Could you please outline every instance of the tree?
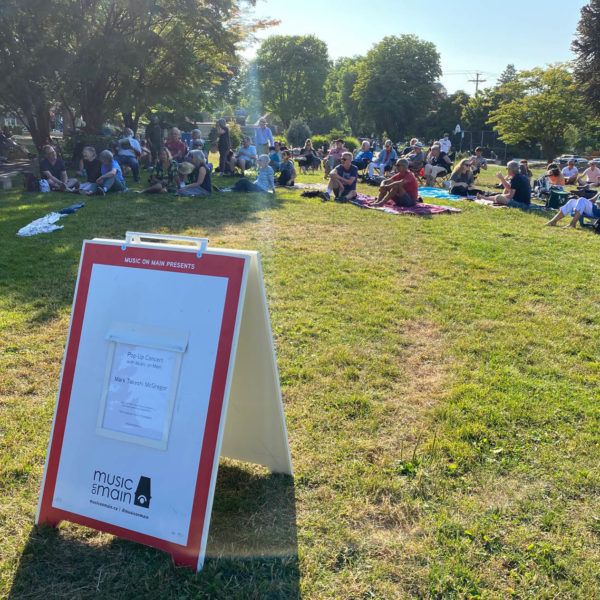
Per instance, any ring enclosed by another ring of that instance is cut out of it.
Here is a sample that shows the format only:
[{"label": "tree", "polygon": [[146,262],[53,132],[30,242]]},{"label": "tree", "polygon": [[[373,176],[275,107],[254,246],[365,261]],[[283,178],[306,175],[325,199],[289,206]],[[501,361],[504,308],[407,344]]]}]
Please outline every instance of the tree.
[{"label": "tree", "polygon": [[501,86],[508,83],[516,81],[517,76],[517,72],[515,68],[514,64],[508,64],[504,71],[502,72],[497,81],[497,86]]},{"label": "tree", "polygon": [[235,47],[249,33],[266,23],[245,23],[236,0],[87,0],[87,2],[73,2],[78,24],[71,51],[75,57],[68,71],[66,92],[73,102],[80,105],[89,130],[98,131],[106,118],[118,111],[122,112],[124,123],[135,130],[141,115],[155,105],[191,112],[210,105],[216,100],[215,90],[233,74],[232,69],[239,65]]},{"label": "tree", "polygon": [[314,36],[272,36],[264,41],[258,51],[256,59],[257,71],[264,108],[278,115],[286,128],[293,117],[307,117],[323,114],[325,107],[325,98],[324,85],[329,68],[329,62],[326,44]]},{"label": "tree", "polygon": [[452,134],[457,124],[461,124],[461,119],[464,109],[467,105],[470,99],[469,95],[465,91],[459,90],[453,94],[445,96],[441,96],[435,99],[436,106],[425,118],[419,126],[417,130],[425,139],[438,138],[445,132]]},{"label": "tree", "polygon": [[250,22],[244,19],[242,8],[248,3],[241,0],[52,0],[0,0],[0,101],[20,116],[29,128],[36,144],[47,136],[49,107],[52,102],[60,102],[82,113],[89,132],[98,132],[107,119],[121,112],[126,125],[136,129],[140,115],[153,106],[197,112],[200,107],[211,105],[223,91],[219,85],[230,77],[238,62],[237,45],[254,30],[272,24],[268,22]]},{"label": "tree", "polygon": [[50,127],[49,111],[51,104],[60,97],[61,80],[57,74],[68,60],[68,54],[65,47],[69,29],[55,16],[66,11],[67,3],[58,1],[52,3],[45,0],[0,0],[0,90],[0,102],[7,109],[15,114],[29,130],[35,145],[40,149],[49,135]]},{"label": "tree", "polygon": [[600,114],[600,0],[590,0],[589,4],[581,8],[581,16],[577,28],[577,37],[572,43],[571,47],[576,56],[574,63],[574,70],[575,76],[583,92],[590,103],[592,109],[596,115]]},{"label": "tree", "polygon": [[544,156],[549,160],[566,145],[565,137],[569,125],[576,125],[585,118],[585,109],[582,98],[570,72],[561,64],[544,69],[538,68],[528,71],[522,71],[517,74],[516,81],[507,85],[520,88],[522,96],[501,105],[490,113],[490,121],[502,140],[508,144],[518,144],[524,142],[541,144]]},{"label": "tree", "polygon": [[293,119],[290,124],[285,134],[287,142],[293,147],[303,146],[306,139],[310,138],[312,134],[310,129],[306,123],[300,119]]},{"label": "tree", "polygon": [[337,60],[330,70],[325,83],[325,89],[327,110],[338,117],[338,122],[329,128],[347,126],[354,134],[364,133],[364,125],[361,119],[358,102],[352,96],[358,77],[357,63],[361,60],[357,57],[349,58],[344,57]]},{"label": "tree", "polygon": [[431,107],[435,92],[435,81],[441,74],[440,57],[433,43],[423,41],[413,35],[387,36],[369,51],[364,59],[360,60],[357,65],[358,75],[352,96],[357,101],[362,119],[380,133],[384,131],[396,139],[414,132],[416,120]]}]

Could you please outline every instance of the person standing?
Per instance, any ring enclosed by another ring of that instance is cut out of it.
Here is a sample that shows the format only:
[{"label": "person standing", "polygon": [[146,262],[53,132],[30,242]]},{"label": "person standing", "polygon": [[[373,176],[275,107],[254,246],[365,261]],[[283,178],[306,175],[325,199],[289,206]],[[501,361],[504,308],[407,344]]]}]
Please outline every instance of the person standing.
[{"label": "person standing", "polygon": [[267,154],[270,147],[274,146],[274,140],[271,129],[267,126],[266,119],[262,118],[259,121],[259,125],[255,131],[255,144],[258,155]]},{"label": "person standing", "polygon": [[145,134],[151,153],[151,158],[152,162],[155,162],[158,156],[158,152],[163,146],[163,131],[157,115],[152,115],[149,124],[146,128]]},{"label": "person standing", "polygon": [[221,175],[228,174],[229,168],[227,159],[231,148],[230,136],[226,121],[224,118],[220,118],[216,123],[216,128],[218,136],[219,167],[219,172]]}]

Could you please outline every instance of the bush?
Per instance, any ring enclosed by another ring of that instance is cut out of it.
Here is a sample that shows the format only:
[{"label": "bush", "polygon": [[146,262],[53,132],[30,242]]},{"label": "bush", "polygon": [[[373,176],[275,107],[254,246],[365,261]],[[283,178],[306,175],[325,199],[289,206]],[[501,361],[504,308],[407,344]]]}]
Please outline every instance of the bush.
[{"label": "bush", "polygon": [[242,139],[244,136],[241,127],[238,123],[233,122],[229,122],[228,124],[230,139],[231,146],[232,150],[236,151],[241,145]]},{"label": "bush", "polygon": [[360,142],[357,138],[353,137],[345,137],[343,138],[344,142],[344,146],[351,152],[353,152],[361,146]]},{"label": "bush", "polygon": [[293,119],[291,122],[286,132],[286,140],[291,147],[296,147],[303,146],[306,139],[311,138],[311,131],[306,122],[299,119]]},{"label": "bush", "polygon": [[323,146],[326,152],[329,148],[330,143],[327,137],[322,135],[313,135],[311,139],[314,150],[319,150]]}]

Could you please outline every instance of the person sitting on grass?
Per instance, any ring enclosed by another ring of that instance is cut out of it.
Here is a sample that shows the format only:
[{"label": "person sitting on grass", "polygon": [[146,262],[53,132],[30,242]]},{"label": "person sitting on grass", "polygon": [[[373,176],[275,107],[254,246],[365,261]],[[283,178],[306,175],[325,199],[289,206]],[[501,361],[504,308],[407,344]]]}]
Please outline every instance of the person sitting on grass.
[{"label": "person sitting on grass", "polygon": [[572,185],[576,183],[579,173],[578,169],[575,165],[575,160],[569,160],[567,165],[562,170],[562,174],[565,180],[565,185]]},{"label": "person sitting on grass", "polygon": [[443,176],[450,172],[450,168],[452,167],[452,163],[446,152],[442,151],[440,146],[436,144],[430,147],[430,151],[426,159],[426,163],[424,166],[424,175],[426,179],[426,185],[429,187],[433,187],[437,177]]},{"label": "person sitting on grass", "polygon": [[101,176],[95,181],[98,185],[96,194],[101,195],[111,192],[120,192],[127,191],[127,189],[121,168],[119,164],[114,158],[112,152],[105,150],[100,153],[99,157],[101,164]]},{"label": "person sitting on grass", "polygon": [[181,196],[206,196],[212,193],[211,173],[206,163],[204,153],[200,150],[193,150],[191,153],[191,164],[195,167],[188,177],[188,183],[176,190],[176,195]]},{"label": "person sitting on grass", "polygon": [[257,178],[253,183],[245,177],[239,179],[231,189],[222,189],[216,188],[220,191],[258,193],[262,193],[275,192],[274,171],[269,165],[269,156],[265,154],[258,157],[258,171]]},{"label": "person sitting on grass", "polygon": [[482,191],[474,189],[474,175],[471,168],[472,158],[460,160],[461,161],[453,171],[450,180],[450,193],[459,196],[474,196]]},{"label": "person sitting on grass", "polygon": [[83,167],[85,171],[86,181],[79,186],[80,193],[95,193],[97,190],[97,180],[101,174],[101,162],[97,157],[95,148],[92,146],[83,147],[82,153],[83,163]]},{"label": "person sitting on grass", "polygon": [[281,158],[279,154],[276,150],[276,146],[271,146],[269,149],[269,164],[276,174],[280,169]]},{"label": "person sitting on grass", "polygon": [[68,178],[65,164],[62,158],[58,157],[55,148],[50,145],[43,146],[43,154],[44,158],[40,161],[40,171],[42,178],[47,180],[51,191],[71,192],[76,191],[79,187],[79,181],[75,178]]},{"label": "person sitting on grass", "polygon": [[173,159],[174,160],[179,163],[184,161],[187,152],[187,148],[185,144],[181,139],[181,132],[177,127],[173,127],[169,132],[168,139],[164,146],[169,150]]},{"label": "person sitting on grass", "polygon": [[236,157],[236,164],[244,177],[246,170],[256,166],[257,152],[255,146],[251,145],[249,137],[243,137],[242,144],[238,150]]},{"label": "person sitting on grass", "polygon": [[578,179],[578,184],[583,186],[590,187],[600,187],[600,170],[594,162],[590,162],[588,167],[582,174]]},{"label": "person sitting on grass", "polygon": [[565,228],[576,228],[577,223],[582,215],[588,217],[596,219],[600,217],[600,208],[599,195],[598,193],[590,199],[583,197],[569,199],[566,204],[562,206],[554,217],[543,225],[550,226],[554,226],[562,219],[573,212],[573,217],[571,221]]},{"label": "person sitting on grass", "polygon": [[529,209],[531,202],[531,186],[528,178],[519,172],[519,164],[515,161],[510,161],[507,165],[508,174],[510,181],[506,179],[500,171],[496,175],[504,188],[504,193],[493,196],[486,197],[480,193],[477,194],[477,198],[491,200],[496,204],[511,207],[523,209]]},{"label": "person sitting on grass", "polygon": [[358,170],[356,166],[352,164],[352,153],[346,151],[341,158],[341,164],[336,167],[329,174],[330,179],[326,195],[330,200],[332,191],[337,201],[345,202],[355,198],[357,194],[356,189],[358,174]]},{"label": "person sitting on grass", "polygon": [[277,186],[295,186],[295,179],[297,175],[292,158],[292,152],[289,150],[284,150],[282,154],[282,162],[280,166],[280,174],[277,181]]},{"label": "person sitting on grass", "polygon": [[141,191],[140,193],[166,193],[169,191],[175,191],[175,181],[178,171],[178,166],[177,162],[173,160],[169,151],[165,146],[158,151],[158,157],[152,173],[149,178],[149,182],[150,186]]},{"label": "person sitting on grass", "polygon": [[373,153],[370,147],[370,143],[368,140],[364,140],[361,145],[360,151],[358,150],[353,159],[352,164],[358,168],[356,169],[365,169],[373,159]]},{"label": "person sitting on grass", "polygon": [[549,178],[550,182],[553,187],[563,189],[565,184],[565,178],[559,167],[557,163],[551,163],[547,168],[547,177]]},{"label": "person sitting on grass", "polygon": [[135,182],[139,182],[139,166],[138,159],[141,155],[141,147],[139,143],[133,136],[133,131],[129,128],[125,128],[123,132],[123,139],[119,140],[116,160],[122,168],[126,166],[131,169]]},{"label": "person sitting on grass", "polygon": [[471,168],[473,172],[474,176],[476,176],[483,170],[487,170],[487,161],[483,154],[483,147],[475,147],[475,155],[471,159]]},{"label": "person sitting on grass", "polygon": [[393,201],[396,206],[405,207],[410,207],[415,206],[418,201],[418,183],[416,178],[409,168],[409,162],[406,158],[402,158],[395,161],[396,173],[390,178],[385,180],[381,183],[378,198],[371,206],[375,207],[383,205],[389,201]]},{"label": "person sitting on grass", "polygon": [[527,159],[521,159],[519,162],[519,167],[520,173],[526,176],[531,181],[533,174],[529,166]]},{"label": "person sitting on grass", "polygon": [[368,167],[368,177],[373,178],[373,173],[376,168],[379,169],[380,175],[383,175],[386,169],[396,161],[397,155],[393,147],[392,141],[388,139],[384,144],[384,148],[379,153],[376,160],[370,163]]}]

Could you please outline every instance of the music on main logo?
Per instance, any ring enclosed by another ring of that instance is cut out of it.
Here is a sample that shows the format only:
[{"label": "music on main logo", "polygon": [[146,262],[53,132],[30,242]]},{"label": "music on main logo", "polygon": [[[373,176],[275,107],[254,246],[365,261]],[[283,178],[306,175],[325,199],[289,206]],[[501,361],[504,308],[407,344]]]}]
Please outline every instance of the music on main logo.
[{"label": "music on main logo", "polygon": [[135,505],[148,509],[150,504],[151,494],[151,477],[140,476],[139,482],[135,491],[134,504]]}]

